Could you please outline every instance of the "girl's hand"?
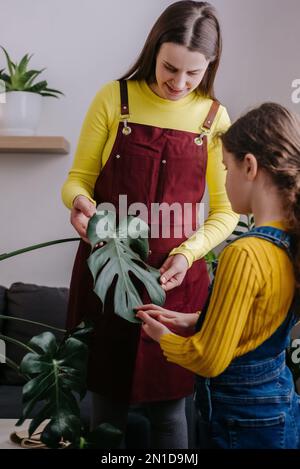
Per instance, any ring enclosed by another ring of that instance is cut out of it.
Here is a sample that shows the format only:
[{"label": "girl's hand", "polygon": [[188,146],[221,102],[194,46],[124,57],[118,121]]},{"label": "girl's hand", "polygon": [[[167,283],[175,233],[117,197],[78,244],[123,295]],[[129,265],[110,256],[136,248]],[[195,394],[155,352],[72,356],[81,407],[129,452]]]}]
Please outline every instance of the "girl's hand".
[{"label": "girl's hand", "polygon": [[180,285],[184,278],[189,267],[188,262],[185,256],[181,254],[176,254],[168,257],[160,269],[161,276],[160,280],[163,288],[166,292]]},{"label": "girl's hand", "polygon": [[143,321],[143,325],[142,328],[146,333],[151,338],[159,343],[162,335],[167,334],[171,332],[167,327],[163,325],[155,319],[154,319],[144,311],[139,310],[136,316]]},{"label": "girl's hand", "polygon": [[74,200],[70,218],[71,223],[82,239],[86,242],[90,244],[89,240],[86,233],[89,220],[94,214],[96,212],[96,208],[94,204],[86,197],[82,195],[78,195]]},{"label": "girl's hand", "polygon": [[142,311],[147,313],[147,315],[158,321],[169,328],[175,333],[181,335],[190,335],[194,333],[194,328],[196,324],[199,317],[199,313],[184,313],[172,311],[153,304],[146,304],[137,308],[140,312]]}]

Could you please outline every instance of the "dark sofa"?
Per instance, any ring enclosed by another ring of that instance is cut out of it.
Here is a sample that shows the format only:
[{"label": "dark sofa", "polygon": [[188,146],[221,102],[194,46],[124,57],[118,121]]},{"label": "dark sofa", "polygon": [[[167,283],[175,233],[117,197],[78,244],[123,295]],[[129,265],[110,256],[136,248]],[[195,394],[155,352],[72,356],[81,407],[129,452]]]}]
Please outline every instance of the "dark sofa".
[{"label": "dark sofa", "polygon": [[[41,286],[16,282],[7,289],[0,285],[0,314],[5,316],[31,320],[51,325],[63,329],[65,325],[65,321],[69,289]],[[5,364],[0,363],[0,418],[19,418],[22,410],[22,386],[24,382],[21,376]],[[135,406],[130,409],[128,420],[128,428],[126,438],[126,448],[149,448],[150,423],[141,407]],[[24,342],[28,342],[32,336],[39,334],[47,329],[31,324],[0,318],[0,333]],[[196,448],[198,427],[192,397],[186,399],[186,408],[189,432],[189,448]],[[19,364],[26,351],[15,344],[6,343],[6,356],[15,362]],[[90,410],[90,396],[88,392],[81,404],[81,414],[84,421],[88,423]]]}]

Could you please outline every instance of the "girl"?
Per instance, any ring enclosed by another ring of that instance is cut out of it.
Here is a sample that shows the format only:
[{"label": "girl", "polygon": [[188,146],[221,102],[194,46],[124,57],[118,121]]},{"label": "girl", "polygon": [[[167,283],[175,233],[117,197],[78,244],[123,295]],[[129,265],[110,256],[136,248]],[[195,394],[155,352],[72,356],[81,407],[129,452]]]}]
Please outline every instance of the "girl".
[{"label": "girl", "polygon": [[207,428],[206,433],[210,447],[233,448],[300,448],[300,397],[295,391],[292,375],[285,362],[285,350],[289,342],[289,333],[299,309],[300,265],[300,121],[279,104],[267,103],[243,116],[222,136],[224,164],[227,170],[226,187],[233,209],[240,214],[254,213],[256,229],[234,240],[221,254],[210,301],[207,308],[201,313],[197,325],[198,332],[188,338],[180,337],[177,333],[188,332],[197,323],[197,313],[184,315],[151,305],[142,306],[137,316],[145,322],[142,330],[159,343],[167,359],[197,373],[196,401]]},{"label": "girl", "polygon": [[[104,421],[125,429],[129,402],[146,404],[152,426],[152,446],[164,448],[187,448],[187,431],[184,410],[184,397],[192,393],[193,385],[193,374],[174,364],[168,363],[157,344],[141,331],[140,325],[130,323],[114,314],[111,296],[103,306],[93,291],[93,281],[86,262],[90,252],[86,231],[89,218],[94,214],[96,204],[107,202],[112,203],[119,214],[119,196],[126,196],[128,205],[138,202],[150,209],[154,203],[164,204],[165,209],[176,204],[182,209],[187,203],[191,221],[174,214],[169,224],[170,234],[164,237],[161,232],[168,213],[162,212],[161,218],[154,220],[150,217],[146,221],[159,231],[159,238],[150,238],[150,252],[148,263],[160,269],[162,284],[167,293],[166,307],[171,308],[186,308],[187,313],[202,308],[207,296],[208,278],[204,258],[207,252],[231,234],[239,218],[232,210],[225,191],[225,173],[222,164],[221,143],[214,136],[229,127],[229,119],[226,110],[214,98],[213,86],[221,55],[221,37],[219,24],[212,6],[205,2],[181,1],[170,5],[155,23],[135,64],[119,81],[110,82],[99,91],[91,105],[83,125],[73,166],[62,190],[63,201],[71,211],[71,223],[82,238],[74,265],[70,289],[68,327],[73,327],[87,315],[94,320],[95,328],[91,342],[88,370],[88,387],[93,393],[93,427]],[[210,211],[207,219],[197,232],[198,209],[207,183],[210,197]],[[178,235],[174,232],[181,227],[185,233]]]}]

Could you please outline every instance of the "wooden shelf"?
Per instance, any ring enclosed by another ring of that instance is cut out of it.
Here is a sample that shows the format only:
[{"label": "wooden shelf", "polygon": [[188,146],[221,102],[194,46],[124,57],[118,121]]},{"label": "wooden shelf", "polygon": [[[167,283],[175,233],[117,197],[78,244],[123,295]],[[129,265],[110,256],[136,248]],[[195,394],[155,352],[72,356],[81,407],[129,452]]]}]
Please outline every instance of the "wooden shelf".
[{"label": "wooden shelf", "polygon": [[58,136],[0,136],[0,153],[37,153],[60,154],[65,154],[69,153],[70,145],[68,141],[64,137]]}]

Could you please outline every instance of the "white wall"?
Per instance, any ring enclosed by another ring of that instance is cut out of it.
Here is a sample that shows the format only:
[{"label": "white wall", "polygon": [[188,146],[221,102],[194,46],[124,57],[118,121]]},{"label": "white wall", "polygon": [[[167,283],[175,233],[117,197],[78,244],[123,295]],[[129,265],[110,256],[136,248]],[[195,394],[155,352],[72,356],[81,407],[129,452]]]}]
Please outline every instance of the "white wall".
[{"label": "white wall", "polygon": [[[71,143],[71,153],[67,155],[10,155],[0,154],[0,212],[1,216],[0,253],[7,252],[32,244],[76,235],[69,223],[69,214],[60,201],[60,190],[72,161],[82,121],[91,99],[102,84],[124,73],[140,51],[151,25],[164,8],[173,1],[163,0],[115,0],[110,2],[96,0],[0,0],[0,44],[6,48],[14,59],[18,60],[27,52],[35,53],[30,64],[37,68],[48,67],[43,75],[51,87],[61,89],[67,95],[60,99],[44,98],[43,118],[38,131],[39,135],[64,135]],[[275,100],[299,112],[300,106],[291,104],[291,81],[300,77],[300,65],[299,54],[300,34],[298,23],[300,16],[300,1],[294,0],[252,0],[214,0],[214,4],[218,8],[224,36],[224,54],[217,82],[217,95],[227,106],[233,118],[250,106],[265,100]],[[68,286],[76,244],[62,244],[12,258],[0,263],[0,284],[8,286],[15,281],[33,282],[48,285]],[[0,68],[4,67],[4,56],[0,53]]]},{"label": "white wall", "polygon": [[214,4],[218,9],[222,25],[224,40],[224,50],[221,68],[217,78],[217,88],[220,92],[220,96],[229,109],[231,115],[234,119],[249,108],[268,100],[276,101],[286,106],[291,110],[300,113],[300,104],[296,105],[292,103],[291,98],[292,91],[291,84],[293,80],[300,77],[300,30],[299,26],[300,12],[300,0],[214,0]]}]

